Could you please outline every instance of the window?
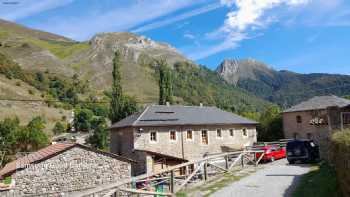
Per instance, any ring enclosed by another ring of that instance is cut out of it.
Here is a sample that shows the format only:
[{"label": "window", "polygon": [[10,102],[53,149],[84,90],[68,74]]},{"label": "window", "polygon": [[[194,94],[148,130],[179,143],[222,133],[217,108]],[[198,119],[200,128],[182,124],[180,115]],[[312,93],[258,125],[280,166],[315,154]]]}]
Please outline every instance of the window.
[{"label": "window", "polygon": [[153,131],[151,131],[150,134],[150,141],[152,142],[156,142],[157,140],[157,132]]},{"label": "window", "polygon": [[176,131],[170,131],[170,140],[172,141],[176,141]]},{"label": "window", "polygon": [[298,139],[298,135],[299,137],[298,133],[294,132],[296,133],[293,133],[293,135],[294,139]]},{"label": "window", "polygon": [[307,139],[312,139],[312,134],[311,133],[307,133]]},{"label": "window", "polygon": [[222,130],[220,129],[215,130],[217,131],[217,138],[222,138]]},{"label": "window", "polygon": [[193,131],[191,130],[187,130],[186,135],[188,141],[189,139],[189,141],[193,140]]},{"label": "window", "polygon": [[302,123],[302,118],[299,114],[297,117],[296,115],[296,122],[298,123]]},{"label": "window", "polygon": [[245,128],[242,130],[243,136],[247,137],[248,135],[247,129]]},{"label": "window", "polygon": [[229,129],[229,131],[230,137],[234,137],[234,130],[233,129]]},{"label": "window", "polygon": [[201,138],[202,144],[208,145],[208,131],[206,130],[202,130],[201,134]]}]

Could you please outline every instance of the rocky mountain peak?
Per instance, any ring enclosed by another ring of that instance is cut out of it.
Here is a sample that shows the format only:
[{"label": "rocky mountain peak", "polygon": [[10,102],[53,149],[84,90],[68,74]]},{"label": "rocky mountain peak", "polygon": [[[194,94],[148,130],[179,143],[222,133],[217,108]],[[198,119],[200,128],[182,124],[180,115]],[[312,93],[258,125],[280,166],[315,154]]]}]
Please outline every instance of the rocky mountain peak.
[{"label": "rocky mountain peak", "polygon": [[241,59],[243,60],[235,59],[226,59],[217,67],[216,72],[221,76],[229,83],[236,85],[237,85],[238,81],[243,78],[247,79],[255,79],[257,78],[256,74],[263,73],[268,75],[272,75],[275,71],[267,66],[267,65],[256,60],[251,58],[247,58],[249,59]]}]

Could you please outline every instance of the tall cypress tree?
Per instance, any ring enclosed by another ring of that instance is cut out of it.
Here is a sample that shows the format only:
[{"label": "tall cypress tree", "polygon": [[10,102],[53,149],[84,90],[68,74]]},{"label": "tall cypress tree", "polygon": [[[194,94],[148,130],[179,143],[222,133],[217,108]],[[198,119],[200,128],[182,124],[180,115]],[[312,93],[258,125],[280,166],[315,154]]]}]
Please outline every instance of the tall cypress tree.
[{"label": "tall cypress tree", "polygon": [[112,86],[112,92],[110,106],[110,119],[112,123],[113,123],[117,122],[126,117],[132,114],[138,110],[137,102],[131,97],[125,96],[123,93],[121,83],[121,76],[120,67],[122,66],[120,53],[117,51],[113,60],[113,68],[112,75],[113,79]]},{"label": "tall cypress tree", "polygon": [[121,77],[120,68],[121,66],[120,53],[117,51],[113,60],[113,68],[112,75],[113,79],[112,86],[112,96],[110,106],[110,119],[112,123],[118,122],[118,121],[122,119],[124,101],[121,83]]},{"label": "tall cypress tree", "polygon": [[172,87],[172,83],[171,72],[165,60],[160,60],[158,61],[159,69],[159,104],[161,105],[165,105],[167,101],[168,102],[172,103],[173,102],[172,93],[173,95]]}]

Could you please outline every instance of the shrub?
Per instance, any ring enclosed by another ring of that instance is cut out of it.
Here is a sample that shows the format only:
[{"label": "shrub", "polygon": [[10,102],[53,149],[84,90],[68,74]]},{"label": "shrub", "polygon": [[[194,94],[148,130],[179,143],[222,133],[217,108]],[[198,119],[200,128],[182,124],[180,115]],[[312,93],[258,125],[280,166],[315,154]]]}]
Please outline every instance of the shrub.
[{"label": "shrub", "polygon": [[54,134],[57,135],[65,132],[66,130],[65,126],[60,122],[56,122],[56,123],[52,131],[53,131]]},{"label": "shrub", "polygon": [[331,160],[333,163],[335,167],[339,184],[340,184],[341,189],[344,194],[345,197],[347,195],[346,194],[350,193],[350,153],[349,155],[350,149],[350,130],[345,130],[347,131],[340,131],[336,132],[332,135],[331,142]]}]

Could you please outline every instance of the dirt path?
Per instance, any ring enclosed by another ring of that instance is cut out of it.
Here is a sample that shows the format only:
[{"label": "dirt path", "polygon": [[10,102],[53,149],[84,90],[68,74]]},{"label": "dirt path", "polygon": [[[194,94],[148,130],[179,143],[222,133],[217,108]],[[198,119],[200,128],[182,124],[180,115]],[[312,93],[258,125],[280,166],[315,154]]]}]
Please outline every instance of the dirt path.
[{"label": "dirt path", "polygon": [[287,161],[284,159],[275,162],[271,164],[251,175],[244,178],[239,181],[235,182],[211,195],[211,196],[216,197],[267,197],[265,196],[274,197],[289,197],[300,179],[300,177],[310,171],[310,165],[289,165]]}]

